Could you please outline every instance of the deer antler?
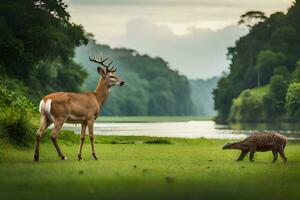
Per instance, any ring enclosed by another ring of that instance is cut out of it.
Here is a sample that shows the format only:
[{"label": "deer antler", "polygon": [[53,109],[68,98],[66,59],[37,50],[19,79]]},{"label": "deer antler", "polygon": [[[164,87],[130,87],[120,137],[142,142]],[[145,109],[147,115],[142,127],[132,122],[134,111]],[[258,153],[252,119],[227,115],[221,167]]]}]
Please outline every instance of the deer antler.
[{"label": "deer antler", "polygon": [[109,57],[105,58],[105,59],[93,56],[94,57],[89,56],[89,60],[91,61],[99,64],[106,68],[106,71],[109,72],[116,72],[117,69],[116,69],[113,65],[111,69],[110,67],[109,69],[110,65],[114,62],[112,61],[107,65],[106,66],[104,62],[109,59]]}]

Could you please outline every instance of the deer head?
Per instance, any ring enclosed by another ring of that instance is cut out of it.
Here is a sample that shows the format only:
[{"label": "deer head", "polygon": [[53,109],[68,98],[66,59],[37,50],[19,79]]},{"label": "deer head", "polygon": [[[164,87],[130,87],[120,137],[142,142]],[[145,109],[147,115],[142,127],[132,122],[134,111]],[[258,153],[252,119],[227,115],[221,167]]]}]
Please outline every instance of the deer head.
[{"label": "deer head", "polygon": [[110,69],[110,65],[111,65],[113,61],[112,61],[106,65],[105,62],[110,58],[104,58],[106,59],[95,57],[93,57],[89,56],[89,60],[96,63],[100,64],[101,66],[100,65],[97,69],[98,72],[102,77],[106,83],[109,87],[118,86],[122,86],[126,83],[125,82],[113,74],[115,73],[117,69],[113,66]]}]

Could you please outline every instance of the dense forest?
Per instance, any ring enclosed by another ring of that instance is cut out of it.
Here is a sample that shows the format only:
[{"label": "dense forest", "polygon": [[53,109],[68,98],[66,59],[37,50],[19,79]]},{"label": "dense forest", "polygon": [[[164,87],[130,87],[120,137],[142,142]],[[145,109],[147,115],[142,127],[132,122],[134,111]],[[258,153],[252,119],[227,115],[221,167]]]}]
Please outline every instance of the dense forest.
[{"label": "dense forest", "polygon": [[0,74],[1,84],[3,84],[8,88],[28,97],[37,104],[42,96],[50,92],[63,90],[78,91],[80,87],[87,75],[86,71],[79,65],[74,62],[73,59],[75,52],[75,47],[85,44],[89,41],[86,37],[82,26],[70,22],[70,14],[66,11],[67,5],[61,0],[52,1],[44,0],[17,0],[13,1],[7,0],[2,0],[0,4]]},{"label": "dense forest", "polygon": [[[0,4],[0,74],[1,86],[5,94],[12,92],[20,96],[24,96],[36,106],[44,95],[58,91],[87,91],[94,90],[99,78],[95,65],[87,59],[92,54],[110,58],[118,68],[117,74],[127,83],[123,88],[112,88],[110,96],[101,114],[106,115],[212,115],[212,109],[210,93],[213,87],[206,85],[214,82],[189,81],[186,77],[171,69],[166,61],[158,57],[154,58],[147,55],[141,55],[134,50],[122,48],[114,49],[106,45],[97,44],[91,34],[85,32],[82,26],[71,22],[71,17],[67,10],[67,5],[61,0],[50,1],[44,0],[19,0],[13,1],[3,0]],[[1,106],[3,110],[5,106]]]},{"label": "dense forest", "polygon": [[37,106],[40,98],[50,92],[64,90],[78,91],[80,87],[87,75],[86,71],[78,64],[73,61],[75,53],[75,48],[88,42],[86,35],[82,26],[70,22],[70,14],[66,11],[67,5],[61,0],[1,0],[0,5],[0,112],[0,137],[7,137],[11,142],[24,146],[32,144],[35,131],[37,130],[39,118]]},{"label": "dense forest", "polygon": [[99,78],[99,74],[95,73],[96,65],[88,60],[88,56],[92,54],[98,55],[104,57],[109,57],[114,63],[118,70],[117,73],[126,83],[124,87],[120,88],[112,88],[108,102],[104,106],[102,113],[104,115],[194,115],[194,107],[190,93],[189,82],[187,78],[176,71],[170,69],[167,62],[160,58],[159,57],[153,58],[147,55],[141,55],[137,52],[133,50],[124,48],[114,49],[110,48],[109,46],[97,44],[90,34],[90,39],[88,45],[79,47],[76,52],[76,61],[82,64],[88,72],[89,76],[84,83],[82,87],[83,90],[94,90],[97,84]]},{"label": "dense forest", "polygon": [[246,25],[249,29],[249,33],[238,40],[234,47],[228,48],[228,58],[231,62],[228,74],[223,75],[218,82],[217,87],[214,91],[215,108],[219,111],[217,119],[219,122],[230,121],[247,121],[245,122],[284,120],[294,121],[300,119],[300,34],[300,1],[296,0],[290,8],[287,13],[277,12],[266,18],[263,12],[255,11],[251,11],[241,16],[239,24]]}]

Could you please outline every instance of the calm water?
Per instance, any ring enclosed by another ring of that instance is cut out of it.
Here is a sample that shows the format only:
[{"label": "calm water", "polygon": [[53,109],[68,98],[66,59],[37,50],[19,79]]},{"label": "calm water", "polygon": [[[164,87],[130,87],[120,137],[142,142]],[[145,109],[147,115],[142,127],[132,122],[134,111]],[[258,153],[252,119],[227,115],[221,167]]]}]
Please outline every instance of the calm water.
[{"label": "calm water", "polygon": [[[166,122],[144,123],[95,123],[94,128],[95,134],[100,135],[110,135],[143,136],[168,137],[189,138],[203,138],[226,139],[239,139],[244,138],[248,135],[256,131],[278,131],[287,136],[291,139],[300,139],[300,126],[297,124],[246,124],[221,125],[217,125],[212,121],[190,121],[188,122]],[[77,133],[80,133],[80,125],[65,124],[63,128],[73,130]]]}]

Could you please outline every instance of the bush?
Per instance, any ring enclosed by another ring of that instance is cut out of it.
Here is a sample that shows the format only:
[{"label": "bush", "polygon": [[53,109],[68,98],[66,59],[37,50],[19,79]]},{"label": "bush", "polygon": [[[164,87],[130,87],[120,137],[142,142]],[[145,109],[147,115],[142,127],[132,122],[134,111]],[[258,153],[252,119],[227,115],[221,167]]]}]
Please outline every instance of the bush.
[{"label": "bush", "polygon": [[238,122],[236,121],[245,122],[258,122],[266,120],[266,116],[264,108],[263,99],[264,97],[267,93],[269,89],[266,87],[267,86],[255,89],[249,89],[245,90],[235,99],[233,99],[233,102],[231,108],[229,117],[229,121]]},{"label": "bush", "polygon": [[143,143],[147,144],[170,144],[172,143],[168,140],[164,139],[156,139],[152,140],[148,140]]},{"label": "bush", "polygon": [[36,127],[32,126],[30,122],[30,120],[31,120],[29,115],[25,113],[21,113],[18,109],[10,108],[6,108],[1,114],[0,119],[1,135],[8,138],[11,143],[16,144],[23,147],[28,147],[34,140],[34,131],[36,131]]},{"label": "bush", "polygon": [[297,83],[292,83],[289,87],[287,91],[286,98],[285,97],[286,103],[286,105],[285,103],[287,109],[288,115],[291,120],[299,120],[300,114],[300,84],[299,82]]},{"label": "bush", "polygon": [[0,85],[0,131],[1,129],[0,136],[5,137],[12,143],[24,147],[28,147],[33,142],[34,134],[37,128],[37,120],[38,122],[37,113],[37,109],[27,98],[17,95],[13,92],[7,90],[5,86]]}]

